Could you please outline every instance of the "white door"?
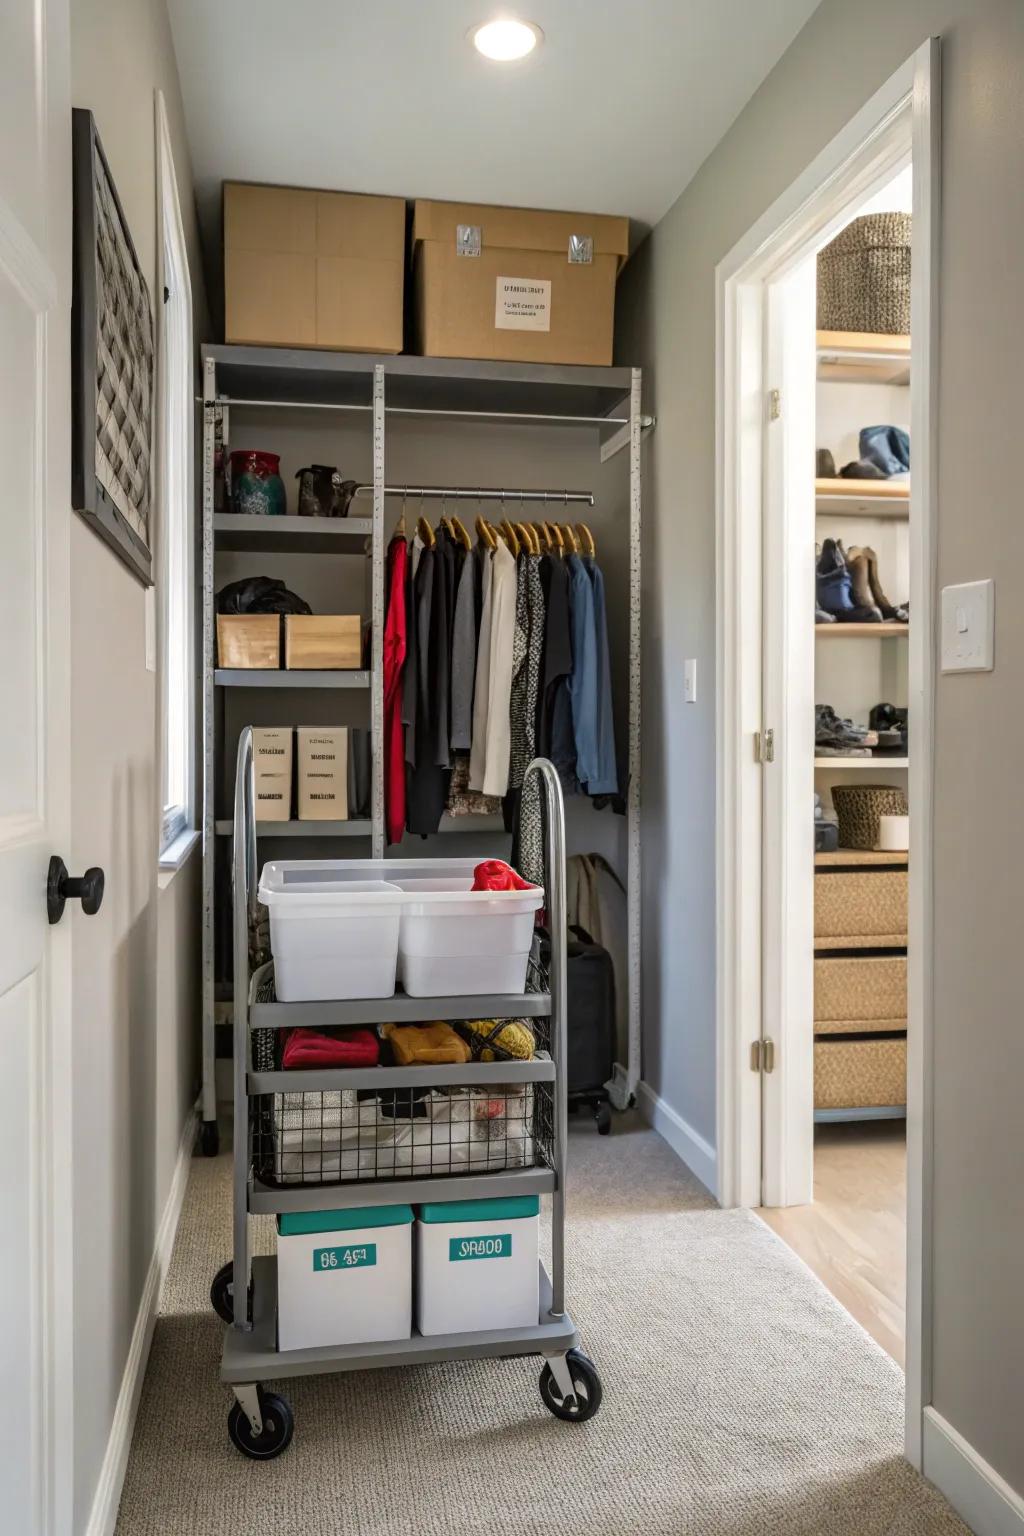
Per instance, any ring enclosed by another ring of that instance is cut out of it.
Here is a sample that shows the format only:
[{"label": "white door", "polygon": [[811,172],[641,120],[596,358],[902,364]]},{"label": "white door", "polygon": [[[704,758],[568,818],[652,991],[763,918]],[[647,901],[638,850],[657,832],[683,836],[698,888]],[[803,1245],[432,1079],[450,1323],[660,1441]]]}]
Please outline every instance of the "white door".
[{"label": "white door", "polygon": [[0,1374],[0,1527],[19,1536],[70,1531],[71,1464],[70,1025],[69,967],[72,917],[51,928],[46,901],[48,860],[69,847],[69,635],[71,178],[68,0],[4,0],[0,9],[0,326],[0,1020]]}]

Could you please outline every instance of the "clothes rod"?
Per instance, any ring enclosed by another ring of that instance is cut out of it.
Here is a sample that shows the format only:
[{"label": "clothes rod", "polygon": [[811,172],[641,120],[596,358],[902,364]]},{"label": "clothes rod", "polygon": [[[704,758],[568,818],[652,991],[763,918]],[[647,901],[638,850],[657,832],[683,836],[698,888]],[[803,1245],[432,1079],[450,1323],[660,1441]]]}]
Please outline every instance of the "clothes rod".
[{"label": "clothes rod", "polygon": [[[433,416],[445,418],[528,422],[546,422],[564,425],[613,426],[628,424],[629,417],[613,415],[566,415],[559,413],[504,411],[490,411],[440,408],[385,406],[386,415],[414,417]],[[341,411],[367,414],[373,411],[372,404],[258,399],[226,396],[217,396],[217,403],[226,406],[260,409],[291,409]],[[641,426],[646,427],[652,424],[652,417],[642,417]]]},{"label": "clothes rod", "polygon": [[[460,488],[397,486],[383,487],[385,497],[409,499],[496,501],[513,505],[528,502],[536,502],[565,505],[578,504],[594,505],[594,493],[577,491],[497,488]],[[355,496],[372,496],[374,489],[373,484],[356,486]]]}]

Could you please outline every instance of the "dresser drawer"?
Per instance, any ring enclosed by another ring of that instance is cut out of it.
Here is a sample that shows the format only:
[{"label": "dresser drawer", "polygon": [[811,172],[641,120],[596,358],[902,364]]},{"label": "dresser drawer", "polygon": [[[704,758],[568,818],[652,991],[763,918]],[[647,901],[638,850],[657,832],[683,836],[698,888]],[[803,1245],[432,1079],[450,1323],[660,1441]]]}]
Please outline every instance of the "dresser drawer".
[{"label": "dresser drawer", "polygon": [[905,1029],[907,1014],[907,960],[904,955],[879,957],[872,956],[817,958],[814,963],[814,1029],[815,1035]]},{"label": "dresser drawer", "polygon": [[907,1042],[905,1037],[870,1040],[837,1039],[816,1040],[814,1044],[814,1104],[816,1109],[859,1108],[906,1105]]},{"label": "dresser drawer", "polygon": [[905,868],[817,870],[815,874],[815,907],[814,930],[816,948],[901,947],[907,943],[907,902],[908,874]]}]

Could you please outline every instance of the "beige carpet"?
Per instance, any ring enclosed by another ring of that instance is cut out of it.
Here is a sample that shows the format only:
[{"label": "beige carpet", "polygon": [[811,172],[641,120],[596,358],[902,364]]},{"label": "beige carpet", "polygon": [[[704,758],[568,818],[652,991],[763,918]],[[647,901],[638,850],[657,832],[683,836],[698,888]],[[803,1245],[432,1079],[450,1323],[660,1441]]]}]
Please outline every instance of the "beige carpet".
[{"label": "beige carpet", "polygon": [[798,1536],[962,1536],[966,1528],[901,1457],[903,1376],[780,1241],[753,1214],[719,1211],[656,1135],[629,1118],[607,1139],[582,1124],[572,1134],[568,1273],[570,1305],[603,1378],[604,1402],[596,1418],[586,1425],[560,1424],[540,1404],[534,1360],[507,1360],[296,1380],[285,1385],[297,1423],[292,1447],[276,1462],[254,1465],[235,1452],[225,1432],[230,1393],[217,1382],[222,1325],[208,1308],[208,1282],[229,1251],[229,1159],[196,1160],[154,1341],[117,1526],[119,1536],[539,1536],[565,1529],[604,1536]]}]

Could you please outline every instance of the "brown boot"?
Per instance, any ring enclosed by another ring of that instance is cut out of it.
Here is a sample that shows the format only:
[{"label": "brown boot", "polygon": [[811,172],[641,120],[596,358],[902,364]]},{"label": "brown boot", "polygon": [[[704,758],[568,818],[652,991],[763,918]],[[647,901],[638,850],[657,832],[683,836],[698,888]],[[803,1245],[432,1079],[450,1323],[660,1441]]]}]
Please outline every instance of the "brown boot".
[{"label": "brown boot", "polygon": [[870,580],[870,567],[866,552],[860,549],[842,550],[851,579],[851,596],[857,610],[848,617],[857,622],[881,622],[882,615],[875,602]]},{"label": "brown boot", "polygon": [[872,599],[879,609],[885,621],[908,622],[909,614],[905,608],[892,604],[881,586],[878,568],[878,558],[873,548],[865,547],[858,552],[868,560],[868,578]]}]

